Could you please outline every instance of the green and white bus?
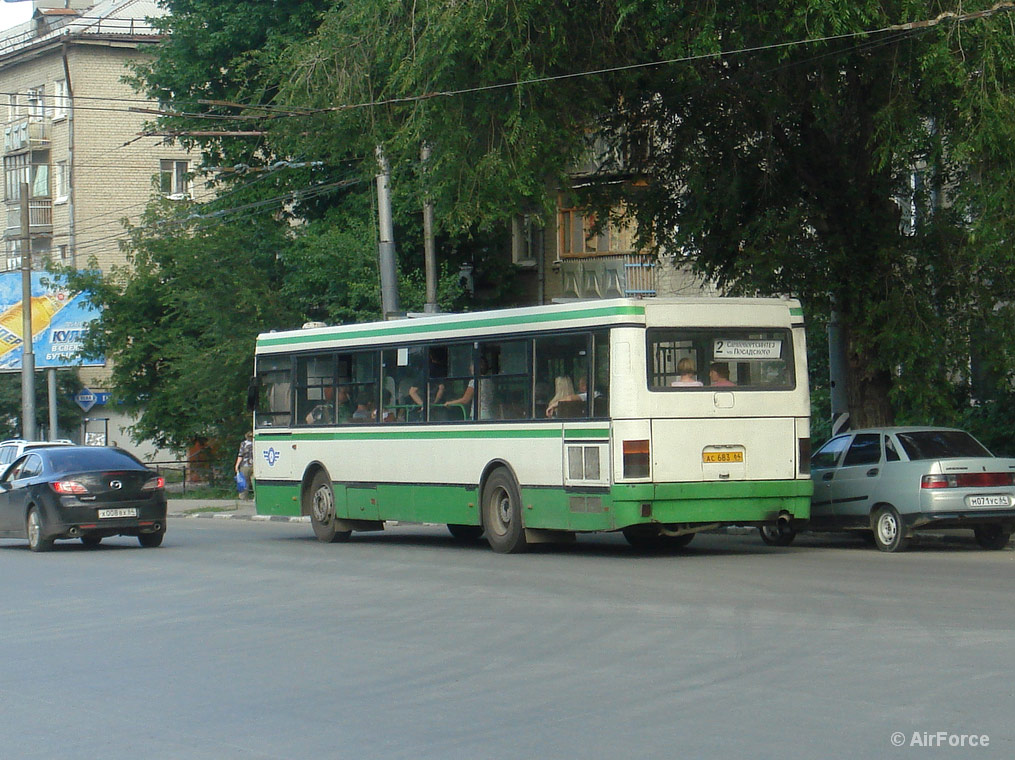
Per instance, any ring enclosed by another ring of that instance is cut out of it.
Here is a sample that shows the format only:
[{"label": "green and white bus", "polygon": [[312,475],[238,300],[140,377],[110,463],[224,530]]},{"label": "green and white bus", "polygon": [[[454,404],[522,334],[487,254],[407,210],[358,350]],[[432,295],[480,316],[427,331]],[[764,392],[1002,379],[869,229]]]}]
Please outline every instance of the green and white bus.
[{"label": "green and white bus", "polygon": [[453,536],[466,541],[484,536],[496,552],[518,552],[534,542],[573,540],[577,533],[621,530],[631,544],[648,549],[686,545],[696,532],[724,525],[753,525],[772,532],[808,519],[812,489],[809,477],[809,402],[803,317],[799,302],[784,299],[660,298],[603,300],[266,333],[259,335],[249,403],[254,414],[256,506],[261,515],[308,516],[320,541],[345,541],[353,531],[382,530],[386,521],[446,524]]}]

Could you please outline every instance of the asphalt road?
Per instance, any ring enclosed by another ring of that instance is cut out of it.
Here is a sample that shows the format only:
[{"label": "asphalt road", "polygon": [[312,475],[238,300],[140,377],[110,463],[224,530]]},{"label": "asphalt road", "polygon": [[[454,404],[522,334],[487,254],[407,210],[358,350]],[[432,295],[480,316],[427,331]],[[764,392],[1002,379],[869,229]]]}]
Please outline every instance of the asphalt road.
[{"label": "asphalt road", "polygon": [[[1012,589],[1015,551],[983,552],[970,544],[927,544],[905,554],[885,555],[848,540],[806,539],[787,549],[765,547],[756,536],[700,536],[677,557],[638,556],[614,535],[513,557],[455,544],[442,528],[406,525],[381,535],[359,534],[349,544],[319,545],[306,524],[174,519],[162,549],[143,550],[131,539],[108,539],[98,551],[63,542],[50,554],[32,555],[22,542],[0,540],[0,758],[209,758],[825,758],[942,757],[1009,758],[1015,755],[1015,617]],[[987,736],[988,747],[947,747],[963,735]]]}]

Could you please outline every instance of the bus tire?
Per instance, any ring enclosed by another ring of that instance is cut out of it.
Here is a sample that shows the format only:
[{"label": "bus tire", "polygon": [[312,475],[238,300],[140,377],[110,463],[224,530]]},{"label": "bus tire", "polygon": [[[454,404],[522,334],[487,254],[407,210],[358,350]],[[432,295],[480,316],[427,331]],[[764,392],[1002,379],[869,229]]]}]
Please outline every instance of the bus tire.
[{"label": "bus tire", "polygon": [[479,526],[460,524],[446,524],[451,535],[457,540],[461,542],[470,543],[478,541],[481,537],[483,533],[483,528]]},{"label": "bus tire", "polygon": [[484,484],[482,494],[482,506],[483,528],[490,547],[497,553],[515,553],[527,550],[527,545],[522,517],[521,500],[518,487],[510,473],[504,468],[498,468],[491,473]]},{"label": "bus tire", "polygon": [[322,542],[328,543],[345,541],[349,539],[352,531],[341,531],[337,529],[337,520],[335,512],[335,502],[333,490],[330,480],[324,471],[319,471],[314,475],[310,486],[304,495],[306,511],[309,513],[316,538]]}]

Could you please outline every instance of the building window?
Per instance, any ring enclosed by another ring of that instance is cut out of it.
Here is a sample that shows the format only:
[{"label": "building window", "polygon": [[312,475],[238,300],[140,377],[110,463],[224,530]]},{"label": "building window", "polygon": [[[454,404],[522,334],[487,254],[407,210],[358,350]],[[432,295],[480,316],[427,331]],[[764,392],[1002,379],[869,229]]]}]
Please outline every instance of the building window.
[{"label": "building window", "polygon": [[558,211],[558,250],[560,258],[600,255],[614,255],[631,253],[631,231],[618,228],[609,221],[597,230],[595,215],[586,213],[585,209],[560,207]]},{"label": "building window", "polygon": [[69,197],[69,176],[68,165],[66,160],[57,161],[54,167],[56,196],[54,200],[55,203],[63,203],[67,201]]},{"label": "building window", "polygon": [[44,88],[40,86],[28,89],[26,98],[27,102],[29,115],[35,117],[42,117],[45,115],[44,92]]},{"label": "building window", "polygon": [[17,93],[10,93],[8,96],[9,116],[12,121],[20,115],[19,99]]},{"label": "building window", "polygon": [[185,160],[181,161],[175,160],[160,160],[160,188],[163,195],[170,199],[176,200],[188,198],[190,193],[190,183],[189,162]]},{"label": "building window", "polygon": [[4,157],[5,189],[7,201],[18,201],[21,197],[21,184],[29,182],[30,178],[29,154],[24,153]]},{"label": "building window", "polygon": [[61,80],[54,81],[53,109],[53,120],[65,118],[67,116],[69,105],[69,94],[66,80]]},{"label": "building window", "polygon": [[5,252],[5,271],[11,271],[20,269],[21,263],[21,239],[10,239],[6,241]]}]

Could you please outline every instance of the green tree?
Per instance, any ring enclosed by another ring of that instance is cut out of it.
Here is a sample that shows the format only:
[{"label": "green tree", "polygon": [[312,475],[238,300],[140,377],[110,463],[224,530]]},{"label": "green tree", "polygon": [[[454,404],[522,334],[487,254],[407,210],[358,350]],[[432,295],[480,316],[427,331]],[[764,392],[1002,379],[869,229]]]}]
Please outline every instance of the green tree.
[{"label": "green tree", "polygon": [[[620,167],[645,181],[583,189],[585,200],[608,210],[620,202],[637,216],[644,240],[680,254],[732,292],[798,294],[812,313],[839,312],[848,341],[850,408],[856,424],[875,424],[900,419],[947,420],[955,413],[954,381],[966,381],[970,351],[989,357],[1001,381],[1011,374],[1012,235],[1012,82],[1015,40],[1006,10],[994,13],[988,0],[973,3],[916,1],[675,3],[650,0],[554,4],[497,0],[479,4],[350,0],[331,4],[314,34],[283,51],[278,60],[290,77],[278,87],[278,104],[309,112],[272,132],[273,141],[327,155],[330,146],[354,146],[361,154],[382,143],[397,171],[418,177],[420,143],[436,145],[428,183],[447,229],[482,227],[533,207],[560,185],[595,131],[627,159]],[[421,188],[423,184],[406,180],[395,187]]]},{"label": "green tree", "polygon": [[[0,439],[18,438],[22,437],[22,403],[21,374],[17,372],[0,373]],[[57,371],[57,409],[59,432],[60,437],[67,437],[79,429],[83,415],[81,408],[71,398],[83,387],[74,373],[67,371]],[[35,378],[36,430],[49,426],[48,380],[45,372],[37,372]]]},{"label": "green tree", "polygon": [[182,451],[196,436],[236,441],[250,422],[245,408],[246,384],[252,372],[253,343],[259,330],[296,324],[299,319],[275,285],[282,279],[283,266],[275,256],[284,236],[280,226],[263,216],[230,223],[214,219],[181,219],[178,206],[167,203],[150,207],[138,225],[129,228],[130,236],[125,248],[128,264],[105,273],[92,272],[72,277],[74,287],[90,290],[103,311],[88,336],[87,348],[112,360],[112,386],[125,411],[138,416],[131,434],[136,441],[147,440]]}]

